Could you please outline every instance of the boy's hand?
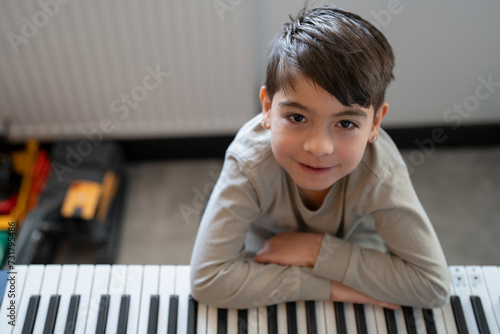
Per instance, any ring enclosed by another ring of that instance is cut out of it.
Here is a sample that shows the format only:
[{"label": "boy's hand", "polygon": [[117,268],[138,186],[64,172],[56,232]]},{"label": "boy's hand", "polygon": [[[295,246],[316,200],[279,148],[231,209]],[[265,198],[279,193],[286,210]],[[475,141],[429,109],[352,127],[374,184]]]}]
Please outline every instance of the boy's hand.
[{"label": "boy's hand", "polygon": [[[279,233],[266,241],[263,248],[258,252],[254,259],[257,263],[273,263],[281,265],[312,267],[315,265],[323,240],[323,234],[299,232],[289,232],[285,233]],[[330,299],[332,301],[365,304],[372,304],[378,306],[385,307],[394,310],[399,308],[399,305],[382,302],[346,286],[338,282],[332,281]]]},{"label": "boy's hand", "polygon": [[273,263],[283,265],[309,267],[313,267],[315,264],[324,238],[323,234],[316,233],[294,232],[278,233],[266,241],[263,248],[258,252],[254,259],[257,263]]},{"label": "boy's hand", "polygon": [[399,305],[383,302],[370,297],[364,294],[346,286],[338,282],[332,281],[331,290],[331,295],[330,300],[336,302],[343,302],[363,304],[371,304],[383,307],[394,310],[398,309]]}]

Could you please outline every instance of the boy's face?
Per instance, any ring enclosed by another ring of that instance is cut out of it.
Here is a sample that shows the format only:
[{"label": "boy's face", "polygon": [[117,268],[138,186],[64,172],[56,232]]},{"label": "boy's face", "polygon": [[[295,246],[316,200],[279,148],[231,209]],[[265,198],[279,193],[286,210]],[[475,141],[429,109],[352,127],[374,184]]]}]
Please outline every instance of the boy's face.
[{"label": "boy's face", "polygon": [[381,121],[388,109],[388,105],[384,103],[375,116],[373,107],[366,108],[356,105],[349,107],[344,106],[332,95],[308,79],[298,78],[294,85],[294,89],[289,88],[286,93],[281,89],[274,96],[271,104],[264,86],[260,94],[263,110],[263,126],[271,130],[271,145],[273,153],[278,162],[288,173],[301,190],[310,194],[323,193],[331,187],[334,183],[354,170],[360,162],[367,144],[374,142],[373,138],[378,136]]}]

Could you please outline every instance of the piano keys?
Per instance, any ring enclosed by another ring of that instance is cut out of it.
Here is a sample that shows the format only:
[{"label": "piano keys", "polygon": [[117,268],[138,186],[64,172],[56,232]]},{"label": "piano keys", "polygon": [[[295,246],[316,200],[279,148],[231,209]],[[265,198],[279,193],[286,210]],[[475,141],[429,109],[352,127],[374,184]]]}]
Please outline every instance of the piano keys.
[{"label": "piano keys", "polygon": [[[14,272],[0,273],[2,279],[15,276],[15,298],[9,293],[11,280],[4,291],[0,291],[0,334],[21,333],[93,333],[169,333],[204,333],[276,333],[280,334],[299,333],[323,334],[364,333],[369,334],[414,333],[418,334],[467,333],[500,333],[500,266],[450,266],[449,270],[452,284],[452,296],[449,303],[442,307],[430,309],[403,307],[395,311],[369,305],[312,301],[291,302],[245,310],[219,309],[199,303],[190,297],[189,280],[190,266],[117,265],[19,265]],[[8,309],[9,305],[15,305],[15,313]],[[15,326],[9,323],[15,315]]]}]

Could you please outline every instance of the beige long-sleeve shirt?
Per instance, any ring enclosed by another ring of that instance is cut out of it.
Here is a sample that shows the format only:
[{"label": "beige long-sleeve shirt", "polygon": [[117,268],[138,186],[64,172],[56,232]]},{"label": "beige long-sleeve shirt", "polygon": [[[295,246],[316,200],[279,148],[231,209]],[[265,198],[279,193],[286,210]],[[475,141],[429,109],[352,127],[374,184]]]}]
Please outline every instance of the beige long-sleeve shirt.
[{"label": "beige long-sleeve shirt", "polygon": [[[201,221],[191,260],[191,276],[192,294],[198,301],[214,306],[232,308],[246,308],[298,300],[329,300],[332,281],[336,281],[382,301],[418,307],[438,307],[447,301],[450,286],[446,260],[434,230],[414,190],[405,164],[397,148],[388,135],[381,129],[378,142],[368,145],[361,162],[354,171],[334,184],[321,206],[316,211],[309,210],[302,202],[295,184],[274,158],[270,145],[270,132],[260,126],[260,116],[256,116],[242,127],[227,151],[221,174],[211,195]],[[325,234],[315,266],[311,268],[255,263],[252,258],[266,239],[279,232],[300,230]]]}]

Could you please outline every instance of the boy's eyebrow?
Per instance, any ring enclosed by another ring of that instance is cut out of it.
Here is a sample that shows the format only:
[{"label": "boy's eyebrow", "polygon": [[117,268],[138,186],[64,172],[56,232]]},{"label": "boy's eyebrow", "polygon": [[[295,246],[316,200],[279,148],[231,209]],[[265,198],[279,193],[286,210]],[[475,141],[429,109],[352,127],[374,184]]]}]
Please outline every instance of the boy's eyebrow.
[{"label": "boy's eyebrow", "polygon": [[[368,116],[367,112],[361,109],[357,108],[353,108],[341,112],[337,114],[335,114],[335,117],[344,116],[355,116],[364,118],[368,118]],[[290,107],[310,112],[314,112],[311,110],[307,107],[299,103],[291,101],[281,101],[277,104],[281,107],[281,106]]]},{"label": "boy's eyebrow", "polygon": [[368,116],[367,112],[361,109],[356,109],[350,109],[339,113],[334,116],[355,116],[365,118],[365,119],[369,117]]},{"label": "boy's eyebrow", "polygon": [[306,107],[299,103],[291,101],[286,101],[280,101],[278,105],[281,107],[281,106],[290,107],[303,110],[306,111],[310,111],[309,108]]}]

